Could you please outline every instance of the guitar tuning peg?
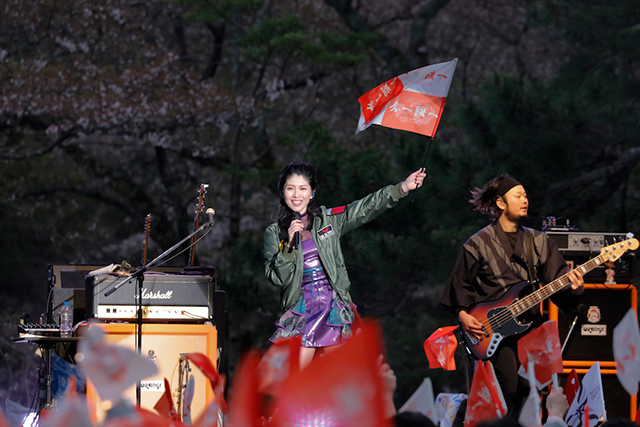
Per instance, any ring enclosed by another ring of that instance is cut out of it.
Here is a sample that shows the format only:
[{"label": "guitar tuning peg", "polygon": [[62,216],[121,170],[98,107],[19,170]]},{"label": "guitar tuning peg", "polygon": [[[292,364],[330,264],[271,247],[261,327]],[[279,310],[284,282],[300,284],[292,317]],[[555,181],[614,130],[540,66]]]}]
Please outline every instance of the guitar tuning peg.
[{"label": "guitar tuning peg", "polygon": [[626,234],[626,238],[628,239],[632,239],[634,236],[635,235],[631,232],[629,232]]}]

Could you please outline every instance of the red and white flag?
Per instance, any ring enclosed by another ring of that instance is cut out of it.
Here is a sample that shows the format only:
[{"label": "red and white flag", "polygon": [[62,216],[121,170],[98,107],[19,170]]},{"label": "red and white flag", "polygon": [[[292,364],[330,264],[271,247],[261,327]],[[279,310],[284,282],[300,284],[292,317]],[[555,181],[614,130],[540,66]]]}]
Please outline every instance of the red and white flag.
[{"label": "red and white flag", "polygon": [[[606,420],[605,401],[599,362],[595,362],[584,376],[578,391],[565,416],[565,420],[570,427],[593,427],[601,421]],[[588,425],[584,421],[586,416],[589,421]]]},{"label": "red and white flag", "polygon": [[504,416],[507,410],[501,390],[498,384],[490,361],[486,367],[482,361],[478,361],[474,374],[470,391],[467,409],[465,414],[464,427],[473,427],[482,421],[491,420]]},{"label": "red and white flag", "polygon": [[613,351],[616,367],[616,372],[618,379],[626,391],[631,395],[635,395],[638,390],[638,383],[640,380],[640,333],[636,311],[630,308],[626,314],[613,331]]},{"label": "red and white flag", "polygon": [[535,377],[538,389],[540,389],[552,381],[552,373],[563,373],[561,346],[558,331],[557,323],[553,320],[549,320],[523,337],[518,342],[518,358],[521,364],[521,375],[529,379],[528,368],[525,372],[524,367],[528,365],[529,361],[533,362],[535,366]]},{"label": "red and white flag", "polygon": [[450,327],[439,328],[433,333],[427,339],[424,343],[424,349],[429,362],[429,366],[431,369],[442,368],[446,370],[455,370],[456,368],[454,355],[458,344],[454,332],[459,327],[455,326],[448,326]]},{"label": "red and white flag", "polygon": [[362,95],[358,100],[361,106],[361,113],[356,134],[375,124],[396,129],[405,130],[433,137],[439,123],[457,63],[457,57],[451,61],[427,66],[397,76]]},{"label": "red and white flag", "polygon": [[564,390],[565,394],[567,398],[568,404],[571,405],[575,397],[580,386],[580,383],[578,378],[576,369],[575,368],[570,371]]},{"label": "red and white flag", "polygon": [[289,338],[281,339],[272,344],[262,358],[258,366],[258,372],[260,379],[258,390],[262,393],[274,396],[277,396],[281,385],[288,377],[299,370],[299,357],[301,345],[301,335]]},{"label": "red and white flag", "polygon": [[365,321],[362,329],[349,340],[324,356],[313,360],[309,366],[290,376],[281,388],[273,420],[273,425],[281,426],[290,425],[301,426],[314,425],[388,427],[390,422],[385,413],[385,394],[391,393],[384,386],[379,370],[379,357],[382,347],[381,332],[378,325],[369,321]]}]

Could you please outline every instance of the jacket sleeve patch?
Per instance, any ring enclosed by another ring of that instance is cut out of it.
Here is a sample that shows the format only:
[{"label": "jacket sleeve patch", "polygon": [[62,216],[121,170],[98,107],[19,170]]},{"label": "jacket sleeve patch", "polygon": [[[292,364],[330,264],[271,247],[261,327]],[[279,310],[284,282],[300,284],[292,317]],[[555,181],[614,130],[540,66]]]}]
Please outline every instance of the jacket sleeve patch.
[{"label": "jacket sleeve patch", "polygon": [[331,215],[340,214],[344,212],[346,207],[344,206],[339,206],[341,207],[336,207],[329,209],[327,209],[327,215]]}]

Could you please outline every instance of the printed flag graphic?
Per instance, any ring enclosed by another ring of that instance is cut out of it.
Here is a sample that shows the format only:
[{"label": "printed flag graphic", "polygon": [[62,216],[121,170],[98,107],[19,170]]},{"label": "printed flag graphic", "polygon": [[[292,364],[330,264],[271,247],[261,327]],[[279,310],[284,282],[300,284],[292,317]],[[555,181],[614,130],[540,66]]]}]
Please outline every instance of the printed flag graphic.
[{"label": "printed flag graphic", "polygon": [[456,368],[454,355],[457,347],[457,340],[453,332],[459,327],[455,326],[448,326],[450,327],[438,328],[424,343],[424,349],[429,362],[429,366],[431,369],[442,368],[446,370],[455,370]]},{"label": "printed flag graphic", "polygon": [[396,129],[405,130],[433,137],[439,123],[457,63],[457,57],[451,61],[427,66],[397,76],[362,95],[358,100],[361,107],[361,113],[356,134],[375,124]]},{"label": "printed flag graphic", "polygon": [[[562,373],[563,369],[561,350],[561,346],[559,337],[557,323],[553,320],[549,320],[522,338],[518,342],[518,358],[521,364],[521,369],[528,365],[531,360],[535,365],[535,377],[539,389],[551,382],[553,373]],[[528,374],[528,370],[524,373]]]},{"label": "printed flag graphic", "polygon": [[[564,419],[570,427],[593,427],[602,419],[606,419],[604,396],[599,362],[595,362],[584,376],[582,382],[574,399]],[[589,422],[588,426],[584,423],[585,415]]]},{"label": "printed flag graphic", "polygon": [[478,361],[473,377],[464,423],[464,427],[474,427],[480,422],[497,418],[501,418],[506,412],[506,406],[502,393],[495,377],[491,362],[487,362],[486,367],[482,361]]}]

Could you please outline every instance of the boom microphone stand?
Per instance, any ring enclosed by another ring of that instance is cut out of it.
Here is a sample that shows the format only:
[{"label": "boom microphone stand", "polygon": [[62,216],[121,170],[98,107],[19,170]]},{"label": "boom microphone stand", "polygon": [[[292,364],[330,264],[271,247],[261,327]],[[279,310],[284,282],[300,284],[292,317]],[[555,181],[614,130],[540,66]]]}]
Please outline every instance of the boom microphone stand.
[{"label": "boom microphone stand", "polygon": [[[137,293],[136,297],[137,315],[137,331],[136,350],[138,354],[141,354],[142,348],[142,330],[143,322],[142,299],[142,294],[144,278],[144,273],[154,266],[158,265],[165,257],[173,252],[185,242],[203,230],[212,228],[214,224],[213,218],[215,213],[215,209],[209,208],[205,211],[209,217],[209,221],[184,238],[154,259],[134,272],[128,277],[118,283],[112,288],[104,293],[104,296],[107,297],[117,291],[120,287],[126,283],[130,283],[132,278],[135,278],[137,282]],[[139,408],[141,399],[141,384],[139,380],[136,387],[136,404]]]}]

